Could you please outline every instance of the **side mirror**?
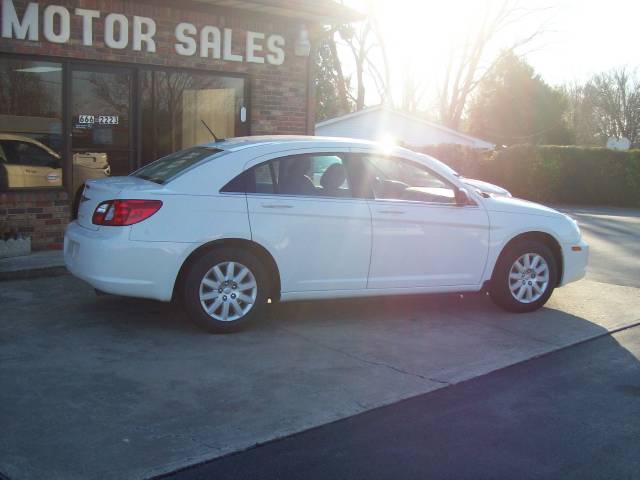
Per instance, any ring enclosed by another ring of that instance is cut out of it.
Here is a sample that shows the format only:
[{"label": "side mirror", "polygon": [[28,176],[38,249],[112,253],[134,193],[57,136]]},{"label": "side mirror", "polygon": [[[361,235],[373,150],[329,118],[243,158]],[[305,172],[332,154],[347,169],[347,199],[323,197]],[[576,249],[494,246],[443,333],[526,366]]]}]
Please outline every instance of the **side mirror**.
[{"label": "side mirror", "polygon": [[468,191],[464,188],[459,188],[455,190],[455,195],[456,205],[459,206],[463,206],[468,205],[472,203],[469,196]]}]

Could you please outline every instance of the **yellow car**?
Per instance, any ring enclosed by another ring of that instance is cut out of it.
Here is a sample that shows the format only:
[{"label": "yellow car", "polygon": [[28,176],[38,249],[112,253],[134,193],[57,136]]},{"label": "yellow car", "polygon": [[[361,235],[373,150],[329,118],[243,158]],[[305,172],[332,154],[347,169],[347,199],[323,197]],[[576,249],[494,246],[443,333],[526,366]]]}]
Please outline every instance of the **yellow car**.
[{"label": "yellow car", "polygon": [[[50,148],[38,141],[26,136],[12,134],[0,133],[0,191],[5,191],[10,189],[56,187],[62,186],[62,165],[60,155]],[[86,180],[106,177],[111,175],[106,153],[77,153],[73,155],[72,188],[74,203],[74,213],[84,184]]]}]

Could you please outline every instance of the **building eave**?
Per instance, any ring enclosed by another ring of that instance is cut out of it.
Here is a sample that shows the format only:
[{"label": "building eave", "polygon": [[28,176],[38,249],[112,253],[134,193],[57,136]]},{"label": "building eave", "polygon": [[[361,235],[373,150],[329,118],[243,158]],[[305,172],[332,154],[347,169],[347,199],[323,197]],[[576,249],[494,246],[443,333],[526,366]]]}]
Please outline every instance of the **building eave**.
[{"label": "building eave", "polygon": [[364,19],[365,15],[355,10],[337,3],[332,0],[195,0],[199,2],[227,8],[245,10],[257,13],[292,18],[312,23],[329,24],[340,24],[360,21]]}]

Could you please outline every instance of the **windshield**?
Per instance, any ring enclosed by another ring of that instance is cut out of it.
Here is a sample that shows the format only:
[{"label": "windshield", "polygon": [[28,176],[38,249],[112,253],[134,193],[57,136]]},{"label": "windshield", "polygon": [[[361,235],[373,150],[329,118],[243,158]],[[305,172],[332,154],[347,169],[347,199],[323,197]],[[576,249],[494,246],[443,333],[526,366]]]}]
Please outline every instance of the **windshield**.
[{"label": "windshield", "polygon": [[157,183],[162,184],[166,183],[192,166],[205,159],[225,151],[219,149],[199,146],[180,151],[161,158],[153,162],[130,174],[132,176]]},{"label": "windshield", "polygon": [[445,163],[432,156],[420,153],[417,154],[427,159],[432,162],[434,162],[439,166],[450,174],[456,177],[461,177],[461,175],[460,174]]}]

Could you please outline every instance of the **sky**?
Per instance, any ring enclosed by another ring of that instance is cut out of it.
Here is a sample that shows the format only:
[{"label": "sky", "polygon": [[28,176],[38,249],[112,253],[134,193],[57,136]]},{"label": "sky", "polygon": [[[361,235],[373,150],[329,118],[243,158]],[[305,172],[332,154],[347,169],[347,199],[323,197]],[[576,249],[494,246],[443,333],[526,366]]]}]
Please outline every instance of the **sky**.
[{"label": "sky", "polygon": [[[491,44],[486,57],[486,63],[503,48],[537,30],[544,32],[519,51],[548,84],[557,85],[574,81],[583,82],[595,73],[623,66],[633,69],[640,66],[640,53],[638,37],[640,13],[640,0],[511,0],[530,12],[525,19],[505,31]],[[389,53],[395,103],[400,101],[403,78],[407,71],[413,70],[426,89],[426,97],[434,97],[437,83],[444,73],[450,44],[460,43],[469,29],[478,24],[485,10],[495,11],[503,0],[375,0],[376,13]],[[344,4],[365,12],[367,0],[345,0]],[[378,103],[373,95],[367,99],[367,104]],[[371,84],[369,91],[375,90]]]}]

